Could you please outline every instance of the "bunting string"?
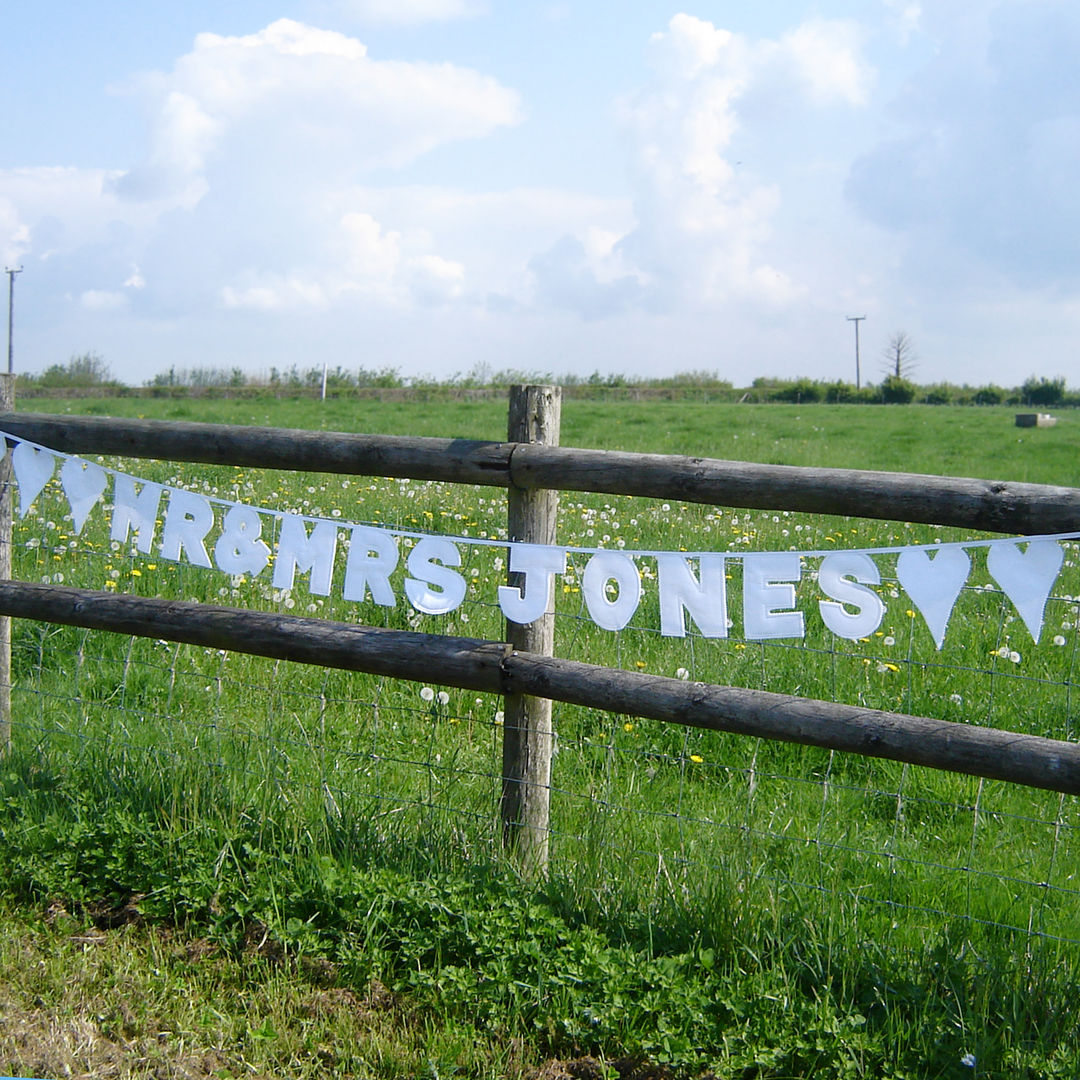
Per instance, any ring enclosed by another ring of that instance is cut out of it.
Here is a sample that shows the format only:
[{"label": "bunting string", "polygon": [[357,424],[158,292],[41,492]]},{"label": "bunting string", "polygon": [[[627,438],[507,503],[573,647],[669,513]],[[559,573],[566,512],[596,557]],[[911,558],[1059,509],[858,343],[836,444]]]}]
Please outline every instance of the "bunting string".
[{"label": "bunting string", "polygon": [[[1036,644],[1041,636],[1045,607],[1064,564],[1064,542],[1080,540],[1080,533],[827,551],[674,551],[526,544],[505,540],[447,535],[301,514],[246,504],[147,480],[1,432],[10,443],[21,518],[57,472],[77,536],[99,505],[107,515],[111,539],[164,559],[254,578],[269,570],[274,589],[293,589],[297,574],[307,574],[309,592],[327,597],[339,579],[341,600],[396,607],[401,591],[414,610],[429,615],[450,614],[462,604],[466,594],[461,547],[496,547],[508,550],[507,566],[522,584],[497,586],[497,602],[507,620],[528,624],[552,609],[555,579],[567,573],[568,555],[581,556],[580,586],[588,616],[601,629],[616,632],[629,625],[642,603],[645,577],[657,589],[661,635],[686,637],[690,621],[704,638],[728,637],[730,604],[741,601],[744,637],[749,640],[805,638],[807,613],[795,607],[796,587],[808,576],[817,586],[816,614],[831,633],[849,641],[871,636],[881,624],[886,612],[879,559],[895,556],[895,577],[941,650],[952,612],[972,573],[971,549],[986,548],[986,570],[1008,598]],[[729,596],[730,565],[742,566],[740,597]],[[262,538],[268,521],[277,527],[274,549]],[[655,574],[643,575],[642,560],[655,563]],[[410,542],[403,561],[399,540]],[[334,577],[343,558],[344,573]]]}]

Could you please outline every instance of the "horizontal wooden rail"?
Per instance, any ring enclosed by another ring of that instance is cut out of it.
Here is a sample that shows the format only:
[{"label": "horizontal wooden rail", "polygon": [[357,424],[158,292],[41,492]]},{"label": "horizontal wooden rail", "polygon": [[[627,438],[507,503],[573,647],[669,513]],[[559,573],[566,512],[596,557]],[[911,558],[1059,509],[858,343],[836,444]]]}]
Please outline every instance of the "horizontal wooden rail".
[{"label": "horizontal wooden rail", "polygon": [[697,683],[516,652],[508,645],[467,638],[435,636],[187,602],[129,596],[33,583],[0,582],[0,615],[117,632],[480,691],[529,694],[617,713],[854,753],[1071,794],[1080,794],[1080,744],[988,728],[745,689]]},{"label": "horizontal wooden rail", "polygon": [[512,444],[469,440],[356,434],[293,429],[99,417],[79,417],[15,412],[0,414],[0,430],[60,451],[76,454],[88,453],[245,467],[438,480],[489,486],[507,486]]},{"label": "horizontal wooden rail", "polygon": [[436,480],[477,485],[609,493],[744,508],[801,511],[930,524],[1023,535],[1080,531],[1080,489],[1035,484],[859,470],[769,465],[713,459],[455,439],[371,435],[145,420],[16,413],[0,413],[0,429],[60,451],[252,467]]}]

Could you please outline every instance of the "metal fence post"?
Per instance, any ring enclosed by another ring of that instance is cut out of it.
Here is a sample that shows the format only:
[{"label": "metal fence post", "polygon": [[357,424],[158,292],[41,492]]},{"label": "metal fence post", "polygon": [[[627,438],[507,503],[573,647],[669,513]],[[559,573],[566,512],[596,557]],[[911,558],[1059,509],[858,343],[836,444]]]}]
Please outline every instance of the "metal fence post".
[{"label": "metal fence post", "polygon": [[[550,791],[553,742],[552,701],[514,693],[504,698],[502,813],[504,845],[514,850],[524,871],[529,875],[546,876],[548,864]],[[561,414],[561,387],[515,385],[509,391],[508,442],[558,445]],[[511,458],[511,483],[508,490],[508,534],[511,541],[547,545],[555,545],[558,493],[547,489],[527,490],[513,486]],[[554,644],[554,598],[550,593],[547,612],[529,625],[507,622],[507,641],[517,650],[552,657]],[[509,574],[508,584],[521,588],[521,574]]]},{"label": "metal fence post", "polygon": [[[10,447],[5,447],[0,464],[0,580],[10,580],[12,575],[13,494],[13,471]],[[0,756],[9,753],[11,746],[11,639],[12,621],[9,616],[0,616]],[[15,376],[9,373],[0,375],[0,412],[13,412],[15,405]]]}]

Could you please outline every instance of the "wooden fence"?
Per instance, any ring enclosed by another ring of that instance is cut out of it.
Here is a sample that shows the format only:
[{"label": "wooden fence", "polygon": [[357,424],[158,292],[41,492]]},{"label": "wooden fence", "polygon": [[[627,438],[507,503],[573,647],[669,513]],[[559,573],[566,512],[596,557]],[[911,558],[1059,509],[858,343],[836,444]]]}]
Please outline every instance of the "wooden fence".
[{"label": "wooden fence", "polygon": [[[1080,793],[1080,744],[977,726],[760,691],[695,683],[554,658],[550,618],[524,628],[508,625],[507,642],[435,636],[230,608],[0,580],[0,615],[92,628],[506,695],[502,808],[505,838],[519,849],[524,865],[541,872],[546,868],[551,735],[550,702],[556,700],[616,713],[821,747],[1075,794]],[[557,447],[559,393],[555,388],[514,387],[507,442],[391,437],[165,422],[0,412],[0,430],[63,452],[444,481],[509,488],[509,540],[553,544],[556,489],[645,496],[743,508],[800,510],[1025,534],[1080,531],[1080,489],[878,472],[759,465],[708,459]],[[11,686],[0,656],[0,709]],[[0,632],[0,650],[11,641]]]}]

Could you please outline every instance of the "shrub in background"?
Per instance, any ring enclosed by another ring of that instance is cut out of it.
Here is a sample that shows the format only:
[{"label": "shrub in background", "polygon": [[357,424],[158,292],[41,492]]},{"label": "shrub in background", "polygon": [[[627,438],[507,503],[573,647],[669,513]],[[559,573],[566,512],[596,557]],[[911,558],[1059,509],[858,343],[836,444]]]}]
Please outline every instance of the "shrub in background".
[{"label": "shrub in background", "polygon": [[880,390],[882,401],[887,404],[907,404],[913,401],[918,391],[917,386],[906,378],[890,375],[883,380]]},{"label": "shrub in background", "polygon": [[1021,397],[1025,404],[1041,406],[1052,406],[1060,404],[1065,395],[1065,379],[1061,377],[1050,379],[1043,377],[1029,376],[1021,386]]}]

